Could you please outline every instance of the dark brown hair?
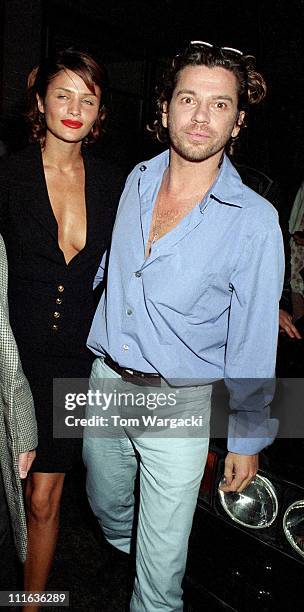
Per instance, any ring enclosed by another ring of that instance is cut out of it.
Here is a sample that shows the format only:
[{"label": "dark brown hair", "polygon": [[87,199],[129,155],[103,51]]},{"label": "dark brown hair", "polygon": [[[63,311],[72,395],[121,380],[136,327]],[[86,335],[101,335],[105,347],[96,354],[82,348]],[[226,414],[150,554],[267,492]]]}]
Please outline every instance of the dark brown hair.
[{"label": "dark brown hair", "polygon": [[[48,58],[37,67],[33,68],[28,77],[28,110],[26,115],[30,125],[32,141],[39,141],[42,146],[44,145],[46,129],[44,114],[39,111],[37,101],[37,94],[44,101],[48,86],[51,80],[62,70],[70,70],[82,78],[87,87],[91,92],[95,93],[95,84],[101,89],[102,99],[104,98],[104,92],[107,85],[107,76],[105,68],[94,60],[92,56],[87,53],[68,48]],[[98,116],[90,132],[84,142],[87,143],[95,141],[102,136],[104,122],[108,111],[102,102],[100,105]]]},{"label": "dark brown hair", "polygon": [[[160,142],[168,143],[168,131],[162,124],[162,116],[164,103],[170,104],[171,99],[181,71],[188,66],[206,66],[210,68],[217,67],[222,67],[232,72],[236,78],[238,90],[238,110],[248,112],[249,106],[259,103],[266,96],[266,84],[261,74],[255,70],[255,58],[251,55],[244,55],[231,50],[226,50],[220,47],[214,46],[209,46],[198,43],[190,43],[183,51],[175,56],[171,61],[167,70],[163,75],[162,79],[159,85],[156,89],[156,118],[152,125],[147,128]],[[246,126],[245,120],[240,127]]]}]

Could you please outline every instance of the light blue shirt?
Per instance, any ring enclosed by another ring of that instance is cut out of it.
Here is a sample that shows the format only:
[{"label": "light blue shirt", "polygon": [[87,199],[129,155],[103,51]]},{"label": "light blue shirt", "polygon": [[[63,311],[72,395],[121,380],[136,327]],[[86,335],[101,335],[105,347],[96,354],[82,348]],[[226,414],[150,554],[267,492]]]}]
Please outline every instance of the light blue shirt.
[{"label": "light blue shirt", "polygon": [[[120,202],[114,229],[109,262],[107,289],[99,303],[88,339],[88,346],[98,356],[108,354],[123,367],[149,372],[158,372],[170,383],[191,385],[224,379],[230,391],[230,406],[233,412],[230,418],[228,449],[234,452],[252,454],[272,442],[276,433],[277,421],[269,418],[268,405],[274,391],[260,379],[272,379],[274,375],[278,330],[278,310],[284,275],[284,253],[277,213],[271,204],[243,184],[235,168],[225,155],[216,180],[207,194],[178,225],[153,244],[150,256],[145,258],[153,208],[160,186],[163,174],[169,163],[169,152],[165,152],[152,159],[137,165],[128,177]],[[103,278],[104,259],[96,276],[95,285]]]}]

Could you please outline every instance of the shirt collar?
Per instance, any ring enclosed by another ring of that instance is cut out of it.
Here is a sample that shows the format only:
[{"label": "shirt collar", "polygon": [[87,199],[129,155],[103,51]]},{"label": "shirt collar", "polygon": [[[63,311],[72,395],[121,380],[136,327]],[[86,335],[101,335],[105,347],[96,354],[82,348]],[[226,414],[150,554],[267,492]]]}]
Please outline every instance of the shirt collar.
[{"label": "shirt collar", "polygon": [[[222,204],[242,208],[244,207],[243,183],[237,171],[225,153],[223,159],[219,173],[215,181],[204,199],[205,202],[208,196]],[[151,174],[158,178],[161,176],[169,164],[169,151],[168,149],[150,160],[140,165],[140,169],[145,175],[145,170],[149,170],[149,174],[151,179]]]},{"label": "shirt collar", "polygon": [[209,192],[210,196],[223,204],[243,208],[244,204],[244,199],[243,184],[239,174],[225,153],[224,155],[222,164],[218,175]]}]

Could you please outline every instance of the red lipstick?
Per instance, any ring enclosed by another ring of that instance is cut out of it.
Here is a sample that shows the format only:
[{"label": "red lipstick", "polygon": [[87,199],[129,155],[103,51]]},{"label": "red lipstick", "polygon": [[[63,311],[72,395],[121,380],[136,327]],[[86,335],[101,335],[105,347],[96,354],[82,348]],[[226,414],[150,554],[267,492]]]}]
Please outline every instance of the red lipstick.
[{"label": "red lipstick", "polygon": [[68,120],[63,120],[61,121],[64,125],[73,129],[78,129],[82,127],[83,123],[79,121],[72,120],[66,119]]}]

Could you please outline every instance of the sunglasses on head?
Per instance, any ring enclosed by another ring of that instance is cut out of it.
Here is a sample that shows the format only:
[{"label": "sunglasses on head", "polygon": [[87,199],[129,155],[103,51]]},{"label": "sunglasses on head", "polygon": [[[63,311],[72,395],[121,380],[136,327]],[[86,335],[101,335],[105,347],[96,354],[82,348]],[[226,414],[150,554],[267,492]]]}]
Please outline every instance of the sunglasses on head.
[{"label": "sunglasses on head", "polygon": [[213,48],[215,47],[223,51],[236,54],[236,55],[243,56],[243,52],[237,49],[229,47],[219,47],[208,42],[203,41],[199,40],[193,40],[195,41],[190,41],[190,45],[196,45],[205,47],[209,48]]}]

